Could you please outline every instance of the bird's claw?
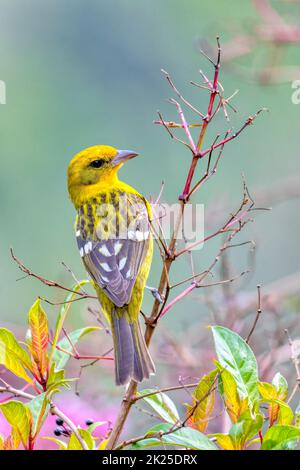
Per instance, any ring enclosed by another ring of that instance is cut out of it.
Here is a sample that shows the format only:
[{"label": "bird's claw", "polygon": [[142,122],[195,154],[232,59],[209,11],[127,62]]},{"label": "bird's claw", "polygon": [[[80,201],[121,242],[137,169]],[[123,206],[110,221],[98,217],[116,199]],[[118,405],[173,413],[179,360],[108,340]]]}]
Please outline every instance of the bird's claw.
[{"label": "bird's claw", "polygon": [[157,288],[146,286],[147,289],[151,292],[153,296],[160,304],[163,303],[163,299],[159,292]]}]

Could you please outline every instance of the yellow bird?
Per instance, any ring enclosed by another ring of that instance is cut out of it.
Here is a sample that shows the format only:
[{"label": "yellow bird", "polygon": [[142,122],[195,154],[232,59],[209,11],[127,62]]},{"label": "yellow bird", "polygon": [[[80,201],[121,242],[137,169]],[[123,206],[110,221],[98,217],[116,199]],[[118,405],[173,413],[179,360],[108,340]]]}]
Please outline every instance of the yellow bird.
[{"label": "yellow bird", "polygon": [[77,211],[75,227],[78,248],[84,264],[93,281],[103,311],[111,326],[115,355],[115,376],[117,385],[125,384],[131,379],[140,382],[156,371],[142,334],[138,318],[143,298],[143,294],[152,259],[153,243],[150,229],[151,209],[147,200],[133,188],[118,179],[118,172],[124,163],[138,154],[128,150],[118,150],[108,145],[97,145],[83,150],[73,157],[68,168],[68,189],[70,197]]}]

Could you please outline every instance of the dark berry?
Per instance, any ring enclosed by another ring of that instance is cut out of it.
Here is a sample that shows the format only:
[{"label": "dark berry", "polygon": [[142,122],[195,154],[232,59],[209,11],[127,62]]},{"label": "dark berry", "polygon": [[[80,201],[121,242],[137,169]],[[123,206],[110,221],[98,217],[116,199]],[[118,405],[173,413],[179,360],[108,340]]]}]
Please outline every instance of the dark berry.
[{"label": "dark berry", "polygon": [[86,420],[86,425],[89,426],[93,424],[95,422],[91,419],[87,419],[89,420]]},{"label": "dark berry", "polygon": [[61,436],[62,433],[60,429],[58,428],[57,427],[54,431],[54,435],[57,436]]},{"label": "dark berry", "polygon": [[62,426],[64,423],[63,419],[59,418],[56,419],[56,423],[58,426]]}]

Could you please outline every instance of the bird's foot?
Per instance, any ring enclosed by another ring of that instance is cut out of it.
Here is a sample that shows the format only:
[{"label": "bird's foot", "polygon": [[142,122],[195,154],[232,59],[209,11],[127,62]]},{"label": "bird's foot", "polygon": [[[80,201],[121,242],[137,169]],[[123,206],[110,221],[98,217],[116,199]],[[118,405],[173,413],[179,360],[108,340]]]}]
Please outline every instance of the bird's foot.
[{"label": "bird's foot", "polygon": [[157,288],[151,287],[146,285],[145,288],[147,289],[151,292],[153,296],[159,303],[163,303],[163,299],[159,292]]}]

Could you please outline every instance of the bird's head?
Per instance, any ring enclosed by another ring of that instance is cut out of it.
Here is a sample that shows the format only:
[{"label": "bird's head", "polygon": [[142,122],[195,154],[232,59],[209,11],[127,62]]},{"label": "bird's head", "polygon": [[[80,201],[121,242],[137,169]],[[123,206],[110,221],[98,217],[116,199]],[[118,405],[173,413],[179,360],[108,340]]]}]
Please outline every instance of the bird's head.
[{"label": "bird's head", "polygon": [[80,193],[90,193],[94,188],[108,187],[114,183],[117,179],[117,175],[118,171],[125,162],[139,154],[129,150],[118,150],[113,147],[105,145],[96,145],[83,150],[74,156],[70,162],[68,169],[68,188],[71,199],[76,205],[76,200],[80,197]]}]

